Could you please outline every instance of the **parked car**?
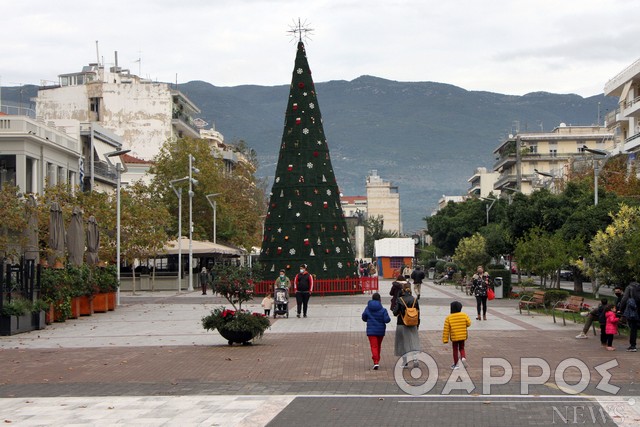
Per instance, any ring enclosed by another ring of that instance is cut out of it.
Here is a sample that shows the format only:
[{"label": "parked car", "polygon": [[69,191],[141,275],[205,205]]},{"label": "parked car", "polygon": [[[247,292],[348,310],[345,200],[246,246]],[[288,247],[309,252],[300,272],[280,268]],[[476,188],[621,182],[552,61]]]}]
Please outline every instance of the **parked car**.
[{"label": "parked car", "polygon": [[560,269],[560,279],[562,280],[569,281],[573,281],[574,277],[573,275],[573,271],[571,270],[562,269],[561,271]]}]

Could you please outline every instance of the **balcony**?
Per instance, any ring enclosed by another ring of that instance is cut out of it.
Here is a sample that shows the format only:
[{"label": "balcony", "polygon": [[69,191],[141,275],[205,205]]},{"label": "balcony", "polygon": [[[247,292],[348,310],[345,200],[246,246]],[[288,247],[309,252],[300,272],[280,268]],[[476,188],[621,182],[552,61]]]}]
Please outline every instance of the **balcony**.
[{"label": "balcony", "polygon": [[625,103],[623,113],[624,117],[633,117],[637,118],[640,117],[640,97],[637,97],[631,101]]},{"label": "balcony", "polygon": [[196,128],[192,117],[176,109],[174,109],[172,116],[172,124],[178,137],[183,137],[187,136],[195,138],[200,138],[199,130]]},{"label": "balcony", "polygon": [[624,116],[621,114],[621,110],[618,108],[610,112],[605,115],[605,125],[608,129],[615,126],[621,122],[624,122],[625,120]]},{"label": "balcony", "polygon": [[515,153],[513,153],[502,157],[501,157],[494,163],[493,168],[494,171],[506,168],[508,168],[515,164],[517,160],[516,157]]}]

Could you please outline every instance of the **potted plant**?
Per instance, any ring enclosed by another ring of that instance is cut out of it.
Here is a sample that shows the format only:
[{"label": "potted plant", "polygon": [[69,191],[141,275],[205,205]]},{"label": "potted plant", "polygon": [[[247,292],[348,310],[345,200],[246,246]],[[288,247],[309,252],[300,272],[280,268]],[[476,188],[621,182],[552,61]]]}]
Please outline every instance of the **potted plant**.
[{"label": "potted plant", "polygon": [[98,267],[93,269],[93,277],[95,284],[100,291],[94,296],[94,311],[99,312],[107,312],[110,308],[110,299],[116,300],[110,296],[115,294],[117,287],[117,278],[115,268],[115,266],[108,266],[106,267]]},{"label": "potted plant", "polygon": [[54,321],[64,322],[71,314],[71,296],[72,292],[68,275],[65,269],[61,269],[43,268],[41,272],[41,296],[44,301],[50,305],[47,316],[48,318],[47,323],[51,323]]},{"label": "potted plant", "polygon": [[266,329],[270,327],[269,318],[260,313],[253,313],[242,309],[242,303],[251,300],[253,295],[253,282],[259,280],[257,267],[253,269],[248,267],[234,266],[218,266],[215,270],[215,279],[212,284],[213,291],[221,295],[232,305],[233,309],[227,309],[223,307],[216,308],[208,315],[202,318],[202,326],[207,330],[217,330],[223,338],[227,339],[229,344],[238,343],[247,344],[256,337],[261,337]]},{"label": "potted plant", "polygon": [[13,298],[11,301],[5,302],[0,310],[0,336],[12,335],[33,330],[31,311],[31,305],[29,301],[22,298]]}]

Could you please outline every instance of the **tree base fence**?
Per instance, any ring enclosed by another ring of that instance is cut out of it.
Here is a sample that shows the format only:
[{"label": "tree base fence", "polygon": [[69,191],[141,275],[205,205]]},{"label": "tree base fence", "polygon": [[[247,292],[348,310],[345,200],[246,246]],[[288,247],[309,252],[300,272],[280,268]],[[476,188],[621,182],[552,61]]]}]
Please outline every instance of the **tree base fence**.
[{"label": "tree base fence", "polygon": [[[314,280],[313,294],[322,296],[334,294],[344,295],[348,293],[352,295],[377,292],[379,288],[378,277],[360,277],[358,278],[334,279],[322,279]],[[254,283],[254,295],[261,295],[272,294],[274,290],[274,281],[262,281]],[[290,293],[294,293],[293,284]]]}]

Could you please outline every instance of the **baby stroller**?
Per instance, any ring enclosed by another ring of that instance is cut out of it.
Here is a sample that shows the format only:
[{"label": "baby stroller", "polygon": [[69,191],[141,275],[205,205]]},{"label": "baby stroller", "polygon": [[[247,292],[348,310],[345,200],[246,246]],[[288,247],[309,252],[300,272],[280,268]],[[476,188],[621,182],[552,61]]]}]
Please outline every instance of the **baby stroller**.
[{"label": "baby stroller", "polygon": [[282,315],[288,318],[289,316],[288,301],[289,297],[287,288],[276,288],[274,291],[274,307],[273,316],[275,319],[277,315]]}]

